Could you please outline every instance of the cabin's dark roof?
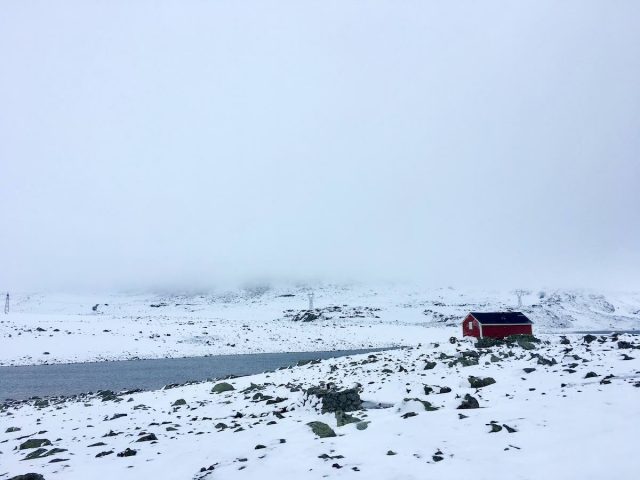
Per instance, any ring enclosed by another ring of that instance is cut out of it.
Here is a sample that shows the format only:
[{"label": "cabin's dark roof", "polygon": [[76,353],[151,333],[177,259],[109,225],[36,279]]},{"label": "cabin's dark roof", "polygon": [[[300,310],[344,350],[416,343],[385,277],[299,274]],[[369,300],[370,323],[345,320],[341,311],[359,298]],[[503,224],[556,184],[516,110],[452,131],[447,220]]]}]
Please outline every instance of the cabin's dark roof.
[{"label": "cabin's dark roof", "polygon": [[471,312],[470,314],[482,324],[498,324],[502,325],[515,324],[532,324],[533,322],[520,312]]}]

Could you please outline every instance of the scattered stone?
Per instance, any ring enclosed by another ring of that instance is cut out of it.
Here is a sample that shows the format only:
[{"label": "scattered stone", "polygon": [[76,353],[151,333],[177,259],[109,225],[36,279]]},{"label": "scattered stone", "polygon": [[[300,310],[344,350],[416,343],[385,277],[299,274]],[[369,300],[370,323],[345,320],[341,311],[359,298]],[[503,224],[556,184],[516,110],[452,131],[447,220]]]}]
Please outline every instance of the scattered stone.
[{"label": "scattered stone", "polygon": [[491,385],[497,382],[491,377],[480,377],[470,376],[469,375],[468,380],[472,388],[476,388],[476,389]]},{"label": "scattered stone", "polygon": [[438,407],[434,407],[430,402],[416,398],[405,398],[404,401],[406,402],[413,401],[420,402],[423,406],[426,411],[434,411],[438,410]]},{"label": "scattered stone", "polygon": [[155,434],[151,433],[148,434],[144,435],[142,435],[135,441],[138,442],[157,441],[158,440]]},{"label": "scattered stone", "polygon": [[182,399],[178,399],[171,405],[174,406],[180,406],[185,405],[187,404],[186,400],[181,398]]},{"label": "scattered stone", "polygon": [[94,457],[99,458],[100,458],[114,453],[113,449],[108,451],[104,451],[99,453]]},{"label": "scattered stone", "polygon": [[20,450],[37,448],[45,446],[50,446],[51,442],[47,439],[30,439],[20,444],[19,448]]},{"label": "scattered stone", "polygon": [[37,448],[37,449],[33,451],[24,457],[22,460],[30,460],[40,458],[47,452],[47,448]]},{"label": "scattered stone", "polygon": [[528,374],[529,373],[531,373],[537,369],[532,367],[526,367],[528,368],[524,368],[523,371]]},{"label": "scattered stone", "polygon": [[359,431],[365,430],[367,429],[370,422],[371,421],[363,421],[356,424],[356,426],[357,430],[361,430]]},{"label": "scattered stone", "polygon": [[503,427],[495,423],[490,423],[491,429],[489,433],[496,433],[501,431]]},{"label": "scattered stone", "polygon": [[335,459],[342,459],[345,457],[342,455],[329,455],[325,453],[322,454],[317,457],[324,460]]},{"label": "scattered stone", "polygon": [[479,404],[476,398],[468,394],[466,394],[461,404],[456,408],[459,409],[475,409],[479,408]]},{"label": "scattered stone", "polygon": [[129,448],[126,448],[125,450],[117,454],[118,457],[126,457],[135,456],[137,453],[137,451]]},{"label": "scattered stone", "polygon": [[117,413],[119,414],[114,414],[111,418],[105,419],[105,421],[109,421],[124,417],[128,416],[127,415],[126,413]]},{"label": "scattered stone", "polygon": [[508,433],[514,433],[518,431],[516,429],[509,426],[505,424],[501,425],[506,429]]},{"label": "scattered stone", "polygon": [[413,412],[408,412],[404,414],[401,417],[404,419],[410,418],[418,415],[417,413]]},{"label": "scattered stone", "polygon": [[541,355],[536,355],[538,360],[537,359],[537,364],[541,365],[552,366],[557,364],[557,362],[554,358],[548,359],[544,357]]},{"label": "scattered stone", "polygon": [[231,391],[236,389],[232,386],[232,385],[226,382],[222,382],[217,384],[212,388],[211,393],[214,393],[219,394],[225,392]]},{"label": "scattered stone", "polygon": [[583,337],[584,342],[588,343],[589,344],[597,339],[597,337],[593,335],[589,334],[588,334]]},{"label": "scattered stone", "polygon": [[308,422],[307,425],[310,426],[314,434],[321,438],[334,437],[336,436],[335,432],[326,424],[322,422],[318,421]]},{"label": "scattered stone", "polygon": [[20,431],[22,429],[19,427],[10,427],[5,430],[5,433],[11,433]]},{"label": "scattered stone", "polygon": [[391,450],[388,450],[386,454],[386,455],[390,456],[397,455],[397,453]]},{"label": "scattered stone", "polygon": [[41,474],[35,473],[29,473],[25,474],[19,475],[9,478],[8,480],[45,480],[45,479]]},{"label": "scattered stone", "polygon": [[425,365],[424,371],[425,370],[430,370],[436,367],[437,366],[437,362],[431,361],[427,361]]},{"label": "scattered stone", "polygon": [[336,420],[337,424],[337,427],[341,427],[348,424],[352,423],[356,423],[362,421],[359,418],[352,416],[340,411],[336,412],[335,413]]},{"label": "scattered stone", "polygon": [[590,378],[599,377],[597,376],[599,375],[592,371],[589,371],[584,377],[585,379]]}]

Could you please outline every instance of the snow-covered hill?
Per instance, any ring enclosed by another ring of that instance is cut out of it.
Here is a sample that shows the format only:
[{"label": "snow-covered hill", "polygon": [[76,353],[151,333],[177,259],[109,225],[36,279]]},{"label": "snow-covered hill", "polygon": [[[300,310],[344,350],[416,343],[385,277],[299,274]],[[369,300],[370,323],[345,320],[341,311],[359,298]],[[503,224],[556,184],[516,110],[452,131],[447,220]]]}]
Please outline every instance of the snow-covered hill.
[{"label": "snow-covered hill", "polygon": [[[490,311],[519,308],[516,295],[509,291],[474,291],[449,288],[425,289],[403,285],[317,285],[312,288],[305,286],[255,287],[201,295],[114,294],[102,295],[24,294],[12,295],[11,314],[0,316],[0,365],[10,365],[108,360],[131,358],[153,358],[286,351],[308,351],[420,344],[434,339],[434,328],[449,327],[452,334],[459,334],[457,325],[468,311]],[[599,292],[575,290],[538,290],[523,296],[521,309],[535,322],[535,332],[560,332],[590,330],[640,330],[640,293]],[[320,319],[310,322],[294,321],[295,315],[308,307],[308,291],[314,291],[314,306]]]}]

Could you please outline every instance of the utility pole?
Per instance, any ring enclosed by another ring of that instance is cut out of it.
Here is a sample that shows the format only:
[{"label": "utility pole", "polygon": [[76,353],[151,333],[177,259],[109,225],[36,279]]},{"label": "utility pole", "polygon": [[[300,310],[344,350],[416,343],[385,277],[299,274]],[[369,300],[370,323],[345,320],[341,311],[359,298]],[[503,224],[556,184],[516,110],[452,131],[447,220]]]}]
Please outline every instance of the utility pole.
[{"label": "utility pole", "polygon": [[522,296],[530,294],[530,292],[526,290],[522,289],[518,289],[513,292],[517,297],[518,299],[518,308],[521,308],[522,306]]},{"label": "utility pole", "polygon": [[314,294],[313,292],[309,292],[308,295],[309,302],[309,306],[308,310],[310,311],[313,310],[313,306]]},{"label": "utility pole", "polygon": [[7,314],[9,313],[10,301],[10,297],[8,292],[6,295],[6,297],[4,311],[5,314]]}]

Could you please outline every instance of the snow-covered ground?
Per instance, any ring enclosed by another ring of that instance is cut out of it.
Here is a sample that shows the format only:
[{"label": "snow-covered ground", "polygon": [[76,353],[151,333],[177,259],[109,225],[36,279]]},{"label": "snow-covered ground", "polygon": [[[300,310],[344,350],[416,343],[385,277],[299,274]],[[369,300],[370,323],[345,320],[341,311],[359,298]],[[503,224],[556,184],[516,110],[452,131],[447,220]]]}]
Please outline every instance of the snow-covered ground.
[{"label": "snow-covered ground", "polygon": [[[182,296],[172,295],[87,295],[81,296],[41,294],[13,295],[10,315],[0,315],[0,365],[16,365],[76,362],[138,358],[157,358],[242,353],[325,350],[410,345],[432,341],[435,327],[457,325],[467,312],[517,308],[517,297],[509,291],[471,291],[448,288],[424,289],[411,286],[326,285],[314,287],[315,306],[324,312],[323,317],[313,322],[295,322],[291,317],[308,306],[307,287],[253,288],[214,294]],[[555,290],[536,291],[524,296],[522,310],[535,322],[535,332],[551,332],[600,329],[628,330],[640,328],[640,293],[628,293]]]},{"label": "snow-covered ground", "polygon": [[[276,372],[228,380],[235,390],[213,394],[214,381],[158,391],[9,404],[0,407],[0,480],[34,471],[48,480],[101,479],[299,479],[304,478],[437,479],[636,479],[640,466],[637,455],[640,427],[640,337],[631,335],[588,337],[570,333],[564,341],[558,334],[541,335],[543,342],[531,350],[529,344],[477,349],[469,339],[453,345],[446,340],[458,330],[452,326],[432,330],[434,341],[406,349],[323,361]],[[328,381],[342,388],[359,386],[366,407],[349,413],[359,420],[339,427],[335,413],[321,413],[314,396],[306,397],[304,390]],[[316,421],[324,422],[337,436],[319,438],[307,424]],[[469,376],[495,378],[494,383],[477,389],[470,386]],[[477,400],[479,409],[458,409],[467,393]],[[117,456],[128,449],[132,456]],[[385,408],[370,408],[381,403]]]}]

